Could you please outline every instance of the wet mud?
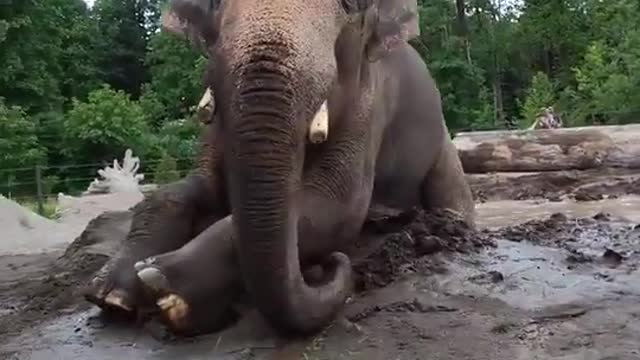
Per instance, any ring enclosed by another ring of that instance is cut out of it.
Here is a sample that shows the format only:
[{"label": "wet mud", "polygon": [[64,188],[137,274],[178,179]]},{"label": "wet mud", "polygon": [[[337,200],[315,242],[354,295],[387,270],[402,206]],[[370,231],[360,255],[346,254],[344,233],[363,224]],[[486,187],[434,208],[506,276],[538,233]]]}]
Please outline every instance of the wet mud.
[{"label": "wet mud", "polygon": [[130,212],[108,212],[89,222],[86,230],[64,251],[32,256],[0,256],[0,269],[4,270],[0,278],[0,339],[6,336],[18,334],[24,329],[47,320],[85,308],[90,307],[79,299],[78,291],[109,258],[116,250],[116,241],[111,241],[111,237],[124,238],[130,223]]},{"label": "wet mud", "polygon": [[457,214],[446,211],[427,213],[421,210],[414,210],[413,219],[409,224],[395,233],[385,234],[374,251],[365,258],[355,262],[354,270],[357,275],[356,286],[356,291],[366,291],[386,286],[400,277],[415,273],[426,275],[435,272],[442,271],[442,264],[439,257],[434,255],[442,254],[474,252],[489,246],[495,246],[495,242],[491,237],[481,236],[467,225]]},{"label": "wet mud", "polygon": [[508,173],[486,174],[470,174],[467,178],[472,187],[474,198],[479,202],[502,200],[521,200],[544,199],[558,202],[566,198],[578,201],[595,201],[605,199],[613,199],[626,195],[640,195],[640,180],[633,170],[622,169],[594,169],[590,170],[553,171],[534,173]]},{"label": "wet mud", "polygon": [[[236,325],[221,332],[192,338],[174,338],[155,322],[133,324],[107,318],[75,294],[76,288],[107,260],[117,246],[99,239],[102,234],[125,234],[127,224],[127,214],[98,217],[92,234],[85,233],[63,253],[20,257],[0,258],[0,265],[4,270],[0,275],[0,359],[112,359],[129,358],[152,359],[424,359],[528,359],[574,360],[591,359],[640,359],[640,325],[640,226],[628,219],[597,212],[589,216],[573,217],[562,211],[527,221],[506,220],[501,226],[470,229],[452,212],[428,213],[414,210],[409,221],[401,227],[385,228],[385,221],[378,221],[377,242],[364,241],[355,247],[363,254],[353,262],[357,277],[356,292],[334,323],[321,333],[308,339],[286,341],[277,337],[254,310],[249,309]],[[479,222],[490,215],[479,209]]]}]

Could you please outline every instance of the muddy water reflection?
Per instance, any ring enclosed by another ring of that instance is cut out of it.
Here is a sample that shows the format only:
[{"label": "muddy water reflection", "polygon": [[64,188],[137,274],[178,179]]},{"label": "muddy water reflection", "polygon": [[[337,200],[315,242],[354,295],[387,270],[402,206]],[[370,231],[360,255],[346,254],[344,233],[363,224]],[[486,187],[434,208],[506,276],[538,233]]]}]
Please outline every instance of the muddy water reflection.
[{"label": "muddy water reflection", "polygon": [[561,212],[570,217],[589,217],[601,212],[605,212],[615,216],[625,217],[632,222],[640,222],[640,196],[628,195],[613,199],[606,199],[598,201],[578,202],[568,199],[558,202],[553,202],[545,200],[538,200],[516,201],[512,200],[494,201],[476,205],[478,215],[477,220],[478,226],[485,228],[495,228],[525,222],[534,219],[544,218],[554,213]]}]

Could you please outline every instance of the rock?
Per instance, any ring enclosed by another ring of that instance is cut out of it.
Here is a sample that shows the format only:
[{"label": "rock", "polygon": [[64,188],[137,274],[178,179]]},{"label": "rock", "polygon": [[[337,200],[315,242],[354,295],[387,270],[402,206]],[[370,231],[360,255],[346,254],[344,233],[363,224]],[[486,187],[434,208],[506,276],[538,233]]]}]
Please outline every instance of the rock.
[{"label": "rock", "polygon": [[435,236],[425,236],[418,239],[415,244],[416,248],[416,253],[420,256],[428,255],[433,254],[443,249],[440,243],[440,239]]},{"label": "rock", "polygon": [[615,251],[607,248],[602,256],[603,261],[610,266],[615,267],[619,265],[625,259],[622,255]]}]

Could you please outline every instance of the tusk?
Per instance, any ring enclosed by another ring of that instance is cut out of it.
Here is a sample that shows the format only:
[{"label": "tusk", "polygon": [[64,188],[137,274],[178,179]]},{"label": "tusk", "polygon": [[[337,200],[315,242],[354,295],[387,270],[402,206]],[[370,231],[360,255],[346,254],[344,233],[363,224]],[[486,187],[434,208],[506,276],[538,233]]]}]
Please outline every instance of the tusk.
[{"label": "tusk", "polygon": [[327,140],[328,136],[328,128],[329,124],[328,121],[327,100],[321,106],[318,112],[317,112],[310,125],[309,132],[309,138],[310,142],[314,144],[318,144],[323,142]]},{"label": "tusk", "polygon": [[206,124],[211,122],[211,115],[215,109],[215,101],[212,90],[208,86],[200,101],[198,104],[196,111],[197,111],[197,115],[201,122]]}]

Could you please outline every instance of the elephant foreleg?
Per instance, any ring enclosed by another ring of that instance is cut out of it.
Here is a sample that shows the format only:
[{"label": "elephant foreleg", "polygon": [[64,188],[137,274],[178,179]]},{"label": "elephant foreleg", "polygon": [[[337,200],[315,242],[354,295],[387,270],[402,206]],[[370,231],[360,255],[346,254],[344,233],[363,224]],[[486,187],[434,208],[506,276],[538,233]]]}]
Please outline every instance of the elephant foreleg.
[{"label": "elephant foreleg", "polygon": [[233,250],[231,214],[213,224],[181,248],[137,262],[135,266],[137,274],[148,293],[154,297],[163,321],[176,332],[184,334],[193,334],[214,331],[226,324],[233,315],[232,307],[243,287],[240,269]]},{"label": "elephant foreleg", "polygon": [[[233,307],[245,292],[240,269],[233,246],[232,216],[230,215],[212,225],[179,249],[140,261],[135,264],[138,276],[148,292],[154,297],[164,323],[175,332],[185,335],[195,335],[219,330],[236,316]],[[311,265],[324,259],[334,251],[346,251],[352,243],[341,242],[338,237],[330,237],[331,241],[318,241],[317,237],[304,233],[308,228],[302,226],[299,247],[305,279],[311,284],[320,283],[325,275],[321,267]],[[378,231],[364,228],[360,236],[368,237],[373,235]]]},{"label": "elephant foreleg", "polygon": [[[136,268],[139,277],[150,293],[154,295],[162,317],[166,324],[176,332],[190,335],[217,330],[233,315],[232,306],[244,290],[240,267],[233,246],[232,216],[228,216],[209,227],[194,239],[179,249],[138,262]],[[319,267],[313,265],[323,263],[329,255],[336,251],[347,251],[358,237],[367,212],[367,208],[370,191],[365,187],[357,192],[344,192],[359,195],[349,199],[333,199],[319,194],[311,188],[299,197],[297,206],[300,212],[300,220],[298,225],[299,251],[306,281],[315,285],[322,283],[325,271],[317,271]]]},{"label": "elephant foreleg", "polygon": [[120,249],[95,275],[83,292],[86,299],[102,308],[113,308],[135,313],[153,306],[150,299],[146,297],[135,272],[134,265],[136,261],[177,249],[183,245],[212,223],[228,214],[228,206],[223,196],[219,159],[219,145],[214,142],[215,138],[213,128],[205,134],[204,151],[196,171],[179,181],[164,186],[135,206],[130,230]]}]

